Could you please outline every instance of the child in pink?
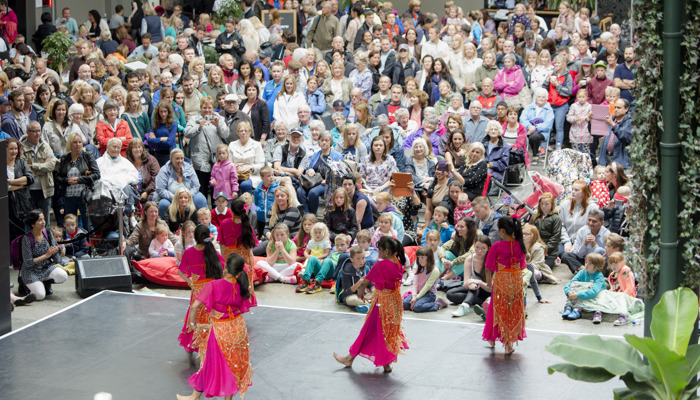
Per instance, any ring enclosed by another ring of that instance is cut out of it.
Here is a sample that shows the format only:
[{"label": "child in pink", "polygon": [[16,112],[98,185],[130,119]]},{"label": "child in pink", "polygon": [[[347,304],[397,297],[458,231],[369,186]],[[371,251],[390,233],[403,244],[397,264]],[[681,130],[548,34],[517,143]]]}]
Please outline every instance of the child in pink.
[{"label": "child in pink", "polygon": [[579,90],[576,96],[577,102],[571,105],[566,117],[567,121],[571,123],[569,135],[572,146],[576,151],[587,154],[591,153],[590,146],[593,142],[593,138],[588,128],[589,122],[592,115],[592,108],[588,101],[588,94],[586,90]]},{"label": "child in pink", "polygon": [[176,255],[174,246],[168,238],[169,230],[167,226],[163,224],[157,224],[155,230],[156,236],[152,240],[149,246],[149,253],[150,257],[175,257]]},{"label": "child in pink", "polygon": [[397,234],[393,227],[393,219],[392,214],[388,212],[380,215],[378,219],[378,226],[373,234],[371,243],[373,247],[377,248],[377,244],[382,237],[387,236],[394,238],[396,238]]},{"label": "child in pink", "polygon": [[608,185],[605,180],[606,172],[606,166],[597,165],[594,170],[594,174],[595,180],[591,182],[589,186],[590,188],[592,197],[597,200],[597,204],[600,210],[607,206],[610,200],[610,194]]},{"label": "child in pink", "polygon": [[217,193],[224,192],[229,200],[236,199],[239,188],[236,166],[229,160],[229,152],[226,144],[222,144],[217,147],[217,161],[212,168],[211,177],[209,184],[213,187],[213,193]]},{"label": "child in pink", "polygon": [[457,206],[455,207],[454,214],[454,221],[453,225],[456,226],[458,221],[465,217],[474,217],[474,213],[467,193],[460,193],[458,196]]},{"label": "child in pink", "polygon": [[[608,265],[611,267],[612,271],[608,278],[608,282],[610,285],[610,291],[615,292],[623,293],[633,298],[636,298],[636,287],[634,275],[630,267],[625,264],[625,259],[623,254],[619,252],[616,252],[608,257]],[[621,313],[613,324],[616,326],[622,326],[628,324],[629,320],[626,314]]]}]

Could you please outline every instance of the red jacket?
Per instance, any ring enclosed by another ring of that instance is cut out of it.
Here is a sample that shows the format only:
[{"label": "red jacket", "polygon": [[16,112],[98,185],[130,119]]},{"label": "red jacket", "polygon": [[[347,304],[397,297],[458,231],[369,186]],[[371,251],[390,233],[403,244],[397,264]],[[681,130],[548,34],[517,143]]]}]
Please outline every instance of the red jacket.
[{"label": "red jacket", "polygon": [[125,138],[122,142],[121,152],[120,152],[123,157],[126,155],[126,150],[131,139],[133,138],[127,122],[121,119],[120,118],[117,126],[116,133],[114,130],[109,124],[103,121],[99,121],[96,127],[96,137],[99,144],[101,154],[106,153],[108,141],[112,138]]}]

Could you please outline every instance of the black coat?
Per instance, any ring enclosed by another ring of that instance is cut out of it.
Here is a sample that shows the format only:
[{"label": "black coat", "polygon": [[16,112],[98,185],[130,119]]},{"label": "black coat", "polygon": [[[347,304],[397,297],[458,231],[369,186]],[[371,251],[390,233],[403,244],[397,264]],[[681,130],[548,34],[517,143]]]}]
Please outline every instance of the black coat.
[{"label": "black coat", "polygon": [[[271,125],[270,122],[270,113],[269,108],[264,100],[260,99],[251,107],[248,115],[251,119],[253,130],[253,138],[259,142],[262,134],[267,134],[267,138],[270,138]],[[239,107],[242,109],[243,104]]]},{"label": "black coat", "polygon": [[49,23],[45,23],[38,26],[36,32],[33,34],[32,39],[34,43],[37,50],[37,54],[40,54],[43,48],[42,41],[47,37],[53,33],[57,32],[57,28],[53,24]]},{"label": "black coat", "polygon": [[[90,188],[92,188],[95,182],[100,179],[100,173],[96,161],[91,152],[83,150],[76,161],[76,166],[81,174],[78,178],[78,183],[83,184]],[[71,154],[70,152],[62,156],[57,173],[56,179],[58,183],[64,187],[68,185],[68,173],[71,168]]]},{"label": "black coat", "polygon": [[339,209],[331,211],[327,211],[324,217],[324,222],[328,227],[330,234],[330,241],[334,242],[336,236],[340,234],[344,234],[348,235],[352,238],[350,242],[354,241],[356,235],[358,230],[355,212],[351,206],[346,212]]},{"label": "black coat", "polygon": [[32,210],[32,204],[29,192],[29,186],[33,184],[35,180],[35,178],[26,162],[22,158],[15,159],[14,174],[16,180],[24,176],[27,177],[27,183],[25,188],[13,191],[8,193],[10,209],[10,217],[21,222],[28,212]]}]

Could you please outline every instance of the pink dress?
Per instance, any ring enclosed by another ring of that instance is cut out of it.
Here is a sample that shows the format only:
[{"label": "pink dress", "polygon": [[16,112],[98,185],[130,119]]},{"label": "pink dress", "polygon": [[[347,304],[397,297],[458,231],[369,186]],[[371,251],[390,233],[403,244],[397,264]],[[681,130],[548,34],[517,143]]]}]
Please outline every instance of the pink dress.
[{"label": "pink dress", "polygon": [[526,268],[525,256],[518,242],[512,240],[508,241],[503,240],[496,243],[489,249],[485,263],[486,268],[494,272],[491,298],[482,337],[486,341],[494,341],[498,340],[505,344],[510,343],[516,343],[526,337],[525,326],[525,313],[523,297],[523,286],[521,270]]},{"label": "pink dress", "polygon": [[203,393],[205,397],[222,397],[235,395],[240,392],[242,399],[251,383],[253,371],[249,358],[249,346],[247,330],[242,314],[250,310],[249,301],[242,298],[240,294],[240,285],[232,278],[224,278],[207,283],[196,298],[203,306],[211,320],[211,328],[206,339],[206,351],[201,353],[202,359],[199,371],[187,381],[196,390]]},{"label": "pink dress", "polygon": [[362,356],[370,360],[377,366],[384,366],[396,361],[398,354],[409,348],[401,326],[403,309],[400,287],[404,269],[397,261],[381,260],[375,264],[365,278],[374,284],[375,288],[370,310],[358,337],[351,347],[349,352],[352,357]]},{"label": "pink dress", "polygon": [[610,194],[608,186],[605,182],[599,180],[595,180],[590,183],[590,188],[592,195],[592,197],[596,199],[599,209],[603,209],[609,203],[610,199]]},{"label": "pink dress", "polygon": [[[249,282],[249,290],[251,294],[250,301],[252,306],[257,306],[257,302],[254,290],[255,281],[264,282],[264,276],[262,276],[264,269],[256,266],[253,253],[251,248],[247,248],[237,243],[242,231],[242,224],[234,222],[232,218],[227,218],[222,221],[217,238],[219,242],[222,254],[227,259],[233,253],[239,254],[243,257],[245,264],[244,270],[248,276]],[[259,243],[253,230],[253,235],[256,245]]]},{"label": "pink dress", "polygon": [[[190,302],[184,321],[184,325],[179,338],[180,345],[184,347],[187,352],[199,351],[200,345],[204,345],[203,341],[206,337],[206,334],[209,327],[209,321],[204,309],[200,308],[197,317],[197,330],[188,332],[188,322],[190,307],[201,291],[206,283],[213,280],[206,277],[204,255],[204,251],[195,249],[197,247],[191,247],[184,251],[179,267],[180,272],[193,280]],[[219,256],[222,268],[222,272],[225,264],[223,257]]]}]

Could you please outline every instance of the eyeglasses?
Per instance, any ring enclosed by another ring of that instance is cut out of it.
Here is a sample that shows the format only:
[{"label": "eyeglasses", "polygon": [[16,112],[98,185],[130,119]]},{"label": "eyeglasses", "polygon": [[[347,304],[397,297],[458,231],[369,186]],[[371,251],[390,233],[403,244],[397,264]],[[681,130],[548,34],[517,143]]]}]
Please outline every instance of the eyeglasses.
[{"label": "eyeglasses", "polygon": [[28,132],[39,132],[42,130],[38,129],[27,129]]}]

